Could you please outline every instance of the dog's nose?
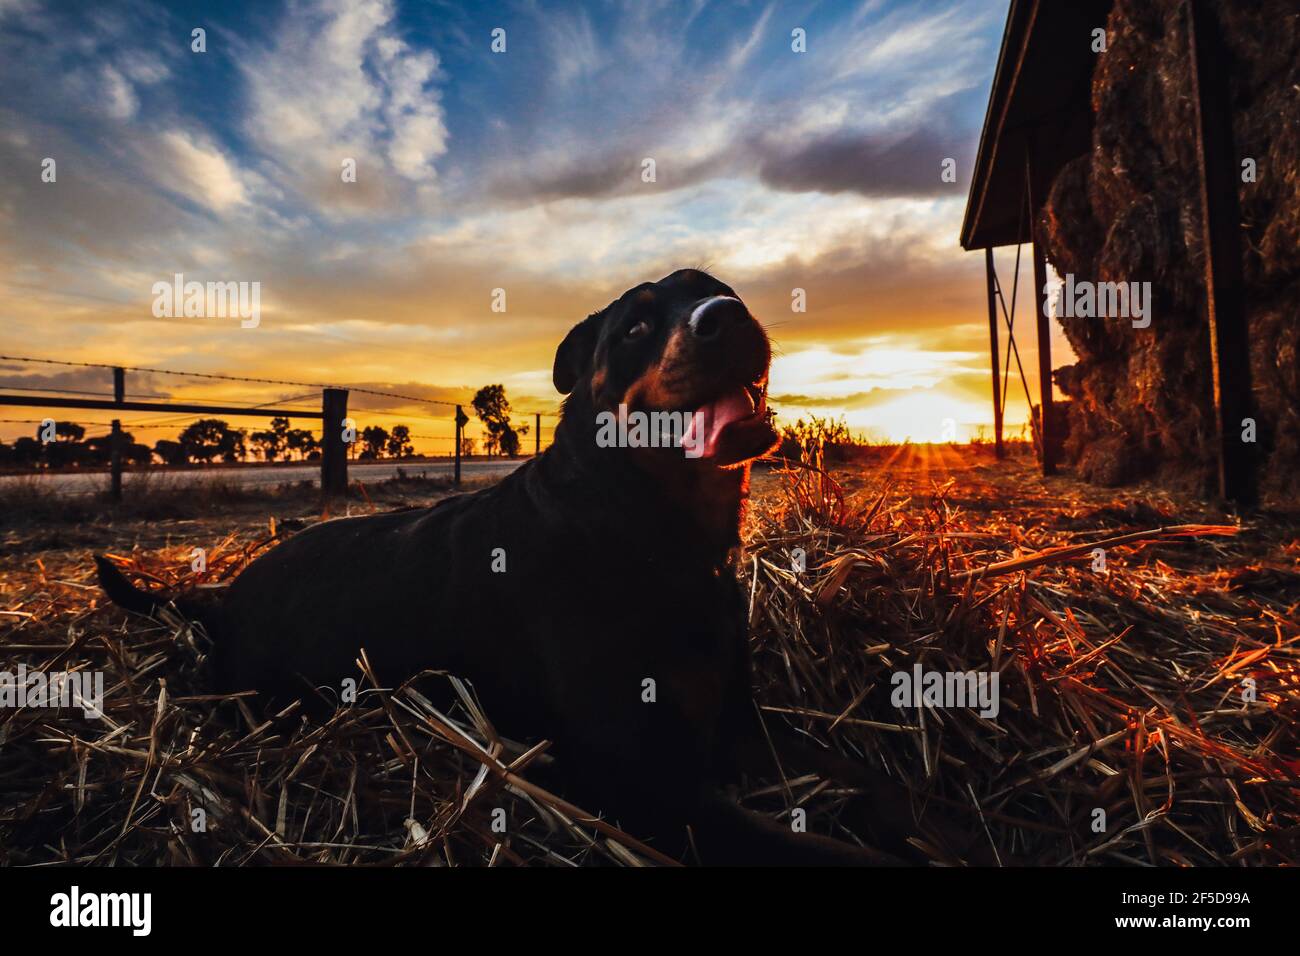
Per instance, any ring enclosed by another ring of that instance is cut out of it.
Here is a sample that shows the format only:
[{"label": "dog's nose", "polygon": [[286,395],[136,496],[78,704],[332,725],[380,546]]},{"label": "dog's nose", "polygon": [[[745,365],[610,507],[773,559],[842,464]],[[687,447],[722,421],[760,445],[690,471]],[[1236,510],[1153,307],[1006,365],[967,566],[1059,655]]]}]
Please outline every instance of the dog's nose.
[{"label": "dog's nose", "polygon": [[698,303],[692,312],[687,324],[696,338],[707,340],[716,338],[726,326],[746,317],[748,313],[744,306],[737,298],[729,296],[713,296]]}]

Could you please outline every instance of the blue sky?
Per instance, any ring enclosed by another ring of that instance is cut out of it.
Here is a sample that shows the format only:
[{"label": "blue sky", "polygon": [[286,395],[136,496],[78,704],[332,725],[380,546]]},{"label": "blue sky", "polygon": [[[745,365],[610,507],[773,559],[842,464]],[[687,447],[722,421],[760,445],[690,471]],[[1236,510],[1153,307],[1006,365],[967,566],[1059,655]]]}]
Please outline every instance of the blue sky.
[{"label": "blue sky", "polygon": [[[376,385],[448,396],[501,380],[519,405],[553,407],[548,375],[554,348],[568,327],[630,286],[685,265],[707,265],[739,291],[777,340],[772,402],[784,412],[842,413],[857,427],[893,434],[913,414],[922,440],[946,417],[972,423],[988,419],[981,259],[958,250],[957,234],[1007,6],[1006,0],[936,0],[781,3],[627,2],[462,4],[373,0],[289,2],[65,3],[0,0],[0,345],[23,354]],[[218,319],[157,319],[149,312],[151,284],[179,272],[192,279],[261,281],[264,319],[256,330]],[[792,288],[807,290],[808,312],[791,313]],[[490,311],[491,289],[507,289],[507,312]],[[57,159],[57,182],[40,181],[44,157]],[[941,181],[943,159],[957,160],[957,183]],[[191,30],[206,29],[206,53],[191,51]],[[807,53],[792,51],[792,30],[806,31]],[[341,163],[356,160],[357,182],[342,181]],[[505,29],[506,52],[490,50],[495,28]],[[656,182],[642,179],[644,159],[655,160]]]}]

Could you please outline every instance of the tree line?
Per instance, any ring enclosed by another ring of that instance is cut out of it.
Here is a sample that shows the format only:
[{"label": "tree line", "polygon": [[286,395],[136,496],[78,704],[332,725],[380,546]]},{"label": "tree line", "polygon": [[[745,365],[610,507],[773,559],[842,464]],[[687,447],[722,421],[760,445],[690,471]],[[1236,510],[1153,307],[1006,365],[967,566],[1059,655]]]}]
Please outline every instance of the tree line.
[{"label": "tree line", "polygon": [[[231,463],[253,460],[274,461],[317,461],[320,456],[319,442],[309,429],[293,428],[288,417],[274,417],[266,430],[252,430],[231,427],[226,421],[215,418],[200,419],[185,427],[175,439],[160,439],[151,446],[137,441],[131,432],[122,432],[122,458],[126,464],[147,465],[157,462],[168,465]],[[108,465],[111,458],[111,435],[85,437],[85,428],[73,422],[53,422],[53,441],[41,440],[50,435],[45,426],[38,427],[35,438],[20,437],[10,445],[0,442],[0,466],[57,468]],[[410,457],[413,453],[409,426],[396,424],[391,431],[372,425],[358,432],[359,459]]]},{"label": "tree line", "polygon": [[[220,418],[200,419],[183,428],[175,439],[160,439],[151,446],[137,441],[132,433],[122,432],[122,459],[125,464],[145,466],[156,462],[177,466],[193,464],[232,463],[252,460],[275,461],[318,461],[321,445],[309,429],[293,428],[288,417],[278,416],[263,430],[236,429]],[[0,441],[0,467],[27,468],[57,468],[107,466],[111,459],[111,435],[85,437],[85,428],[73,422],[61,421],[37,427],[36,437],[18,437],[11,445]],[[487,455],[517,456],[528,425],[515,427],[510,420],[511,409],[502,384],[481,387],[471,403],[484,428],[484,445]],[[414,455],[410,427],[399,423],[390,430],[373,424],[357,431],[353,454],[360,460],[405,458]],[[461,455],[473,455],[477,446],[474,438],[462,437]]]}]

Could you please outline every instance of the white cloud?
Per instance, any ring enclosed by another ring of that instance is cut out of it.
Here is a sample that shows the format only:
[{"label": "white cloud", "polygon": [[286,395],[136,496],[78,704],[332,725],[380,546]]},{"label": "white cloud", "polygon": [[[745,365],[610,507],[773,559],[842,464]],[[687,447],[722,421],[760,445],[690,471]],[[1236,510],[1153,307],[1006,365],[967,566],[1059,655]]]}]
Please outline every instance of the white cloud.
[{"label": "white cloud", "polygon": [[137,51],[127,58],[118,63],[118,67],[137,84],[148,85],[156,83],[168,77],[171,71],[167,65],[156,57],[145,55]]},{"label": "white cloud", "polygon": [[219,212],[248,203],[248,192],[237,168],[217,147],[208,140],[179,131],[171,131],[158,136],[156,143],[157,151],[153,156],[152,165],[156,178],[164,187],[192,198],[211,209]]},{"label": "white cloud", "polygon": [[409,180],[431,180],[434,175],[433,160],[447,152],[447,133],[440,105],[425,89],[438,74],[438,58],[431,52],[413,53],[402,43],[392,38],[385,38],[379,45],[381,74],[388,88],[388,96],[383,108],[383,115],[391,136],[387,154],[394,169]]},{"label": "white cloud", "polygon": [[727,68],[730,73],[736,73],[745,67],[749,60],[760,44],[774,8],[773,4],[769,5],[759,17],[751,29],[747,38],[735,47],[727,59]]},{"label": "white cloud", "polygon": [[829,398],[868,392],[874,389],[930,388],[955,375],[966,373],[970,362],[983,358],[983,353],[927,350],[909,343],[905,337],[895,335],[874,337],[853,342],[837,342],[834,347],[816,345],[787,352],[773,371],[771,388],[774,395],[789,392],[816,398]]},{"label": "white cloud", "polygon": [[132,85],[119,71],[107,64],[101,73],[105,112],[113,119],[122,120],[130,119],[135,115],[139,104]]},{"label": "white cloud", "polygon": [[320,183],[338,180],[341,159],[356,158],[361,175],[375,176],[387,170],[414,184],[428,184],[436,178],[435,160],[448,150],[443,107],[433,84],[440,74],[437,53],[413,50],[394,30],[392,4],[386,0],[320,0],[291,8],[270,45],[243,60],[243,71],[249,87],[248,131],[258,147],[280,165],[313,184],[307,191],[321,197]]},{"label": "white cloud", "polygon": [[548,10],[540,21],[553,66],[555,80],[561,87],[568,86],[580,79],[591,77],[605,65],[604,45],[597,37],[586,11],[577,11],[566,13]]},{"label": "white cloud", "polygon": [[887,76],[899,76],[910,70],[924,71],[929,80],[963,70],[980,48],[977,37],[991,14],[975,15],[965,6],[955,5],[927,16],[918,17],[907,7],[899,8],[869,29],[844,32],[842,42],[836,43],[830,62],[832,76],[837,81]]}]

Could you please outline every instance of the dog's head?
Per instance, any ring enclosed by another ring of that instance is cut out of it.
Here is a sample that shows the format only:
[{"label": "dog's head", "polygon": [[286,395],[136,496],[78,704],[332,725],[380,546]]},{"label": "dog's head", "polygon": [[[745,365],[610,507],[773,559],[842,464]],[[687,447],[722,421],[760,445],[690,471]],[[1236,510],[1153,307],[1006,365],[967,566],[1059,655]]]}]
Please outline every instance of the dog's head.
[{"label": "dog's head", "polygon": [[690,459],[722,468],[745,462],[768,452],[778,440],[767,415],[766,393],[771,350],[764,330],[731,288],[704,272],[690,269],[676,272],[656,282],[640,284],[572,329],[557,350],[552,381],[560,392],[571,395],[570,407],[581,414],[617,413],[621,405],[630,413],[674,413],[689,424],[683,438]]}]

